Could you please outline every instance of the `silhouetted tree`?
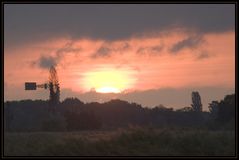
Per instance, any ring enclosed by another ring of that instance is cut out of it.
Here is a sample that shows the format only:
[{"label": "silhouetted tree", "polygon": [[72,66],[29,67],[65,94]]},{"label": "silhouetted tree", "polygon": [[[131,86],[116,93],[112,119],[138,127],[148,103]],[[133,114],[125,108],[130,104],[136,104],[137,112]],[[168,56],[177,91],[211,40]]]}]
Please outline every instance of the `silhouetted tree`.
[{"label": "silhouetted tree", "polygon": [[222,122],[227,122],[231,120],[235,120],[235,94],[231,94],[233,95],[226,95],[223,100],[219,103],[218,114],[218,120]]},{"label": "silhouetted tree", "polygon": [[192,112],[193,110],[193,108],[191,107],[185,107],[181,108],[175,111],[182,112]]},{"label": "silhouetted tree", "polygon": [[51,110],[55,111],[55,107],[59,104],[60,100],[60,88],[58,79],[57,72],[54,66],[51,66],[50,70],[49,83],[50,96],[49,99],[49,105]]},{"label": "silhouetted tree", "polygon": [[211,101],[213,102],[209,103],[209,111],[212,117],[212,118],[216,118],[218,114],[219,106],[220,103],[217,101]]},{"label": "silhouetted tree", "polygon": [[156,112],[168,112],[173,111],[173,108],[168,108],[161,104],[159,105],[154,107],[152,110]]},{"label": "silhouetted tree", "polygon": [[87,111],[75,112],[67,111],[66,113],[65,111],[65,116],[67,124],[67,130],[70,131],[82,130],[89,129],[99,129],[101,126],[101,122],[98,117],[94,114],[95,113],[91,111]]},{"label": "silhouetted tree", "polygon": [[65,106],[70,105],[83,105],[84,103],[77,98],[70,97],[72,98],[67,98],[63,101],[62,102],[61,104],[63,105],[67,105]]},{"label": "silhouetted tree", "polygon": [[232,95],[226,95],[223,100],[219,101],[221,102],[216,101],[212,101],[209,105],[209,109],[210,113],[211,121],[209,121],[209,124],[214,124],[209,127],[220,129],[218,128],[230,129],[234,129],[235,125],[235,94],[230,94]]},{"label": "silhouetted tree", "polygon": [[66,124],[65,117],[60,114],[61,113],[58,113],[54,114],[48,114],[44,119],[42,122],[42,129],[45,131],[65,131],[66,129]]},{"label": "silhouetted tree", "polygon": [[4,126],[7,131],[10,131],[11,129],[11,124],[13,120],[13,114],[10,104],[11,103],[7,101],[4,106],[4,112],[5,110],[4,115],[4,125],[6,126]]},{"label": "silhouetted tree", "polygon": [[201,112],[202,110],[201,98],[199,94],[199,92],[192,92],[192,101],[193,105],[192,103],[191,105],[194,111]]},{"label": "silhouetted tree", "polygon": [[[77,130],[90,129],[127,127],[129,124],[136,125],[154,125],[159,127],[168,126],[193,127],[201,126],[206,123],[205,120],[209,119],[212,114],[204,112],[195,112],[192,107],[186,107],[175,111],[171,108],[167,108],[162,105],[157,106],[153,108],[142,107],[141,105],[120,100],[113,100],[103,103],[94,102],[85,104],[76,98],[67,98],[58,105],[57,112],[54,114],[50,114],[47,110],[48,104],[47,106],[48,101],[38,100],[26,100],[6,102],[4,104],[5,119],[10,119],[11,125],[11,131],[45,131],[43,130],[52,131]],[[235,94],[225,96],[224,100],[217,102],[212,102],[210,111],[216,114],[216,118],[211,121],[211,126],[224,126],[221,128],[228,128],[232,126],[235,119]],[[10,110],[6,107],[8,105],[10,106]],[[12,114],[14,117],[10,118]]]}]

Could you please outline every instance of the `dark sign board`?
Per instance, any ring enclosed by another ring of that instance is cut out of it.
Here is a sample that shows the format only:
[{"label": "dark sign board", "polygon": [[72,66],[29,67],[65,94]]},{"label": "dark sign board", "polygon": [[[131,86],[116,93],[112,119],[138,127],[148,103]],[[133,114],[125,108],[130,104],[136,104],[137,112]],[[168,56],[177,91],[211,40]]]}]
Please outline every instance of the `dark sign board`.
[{"label": "dark sign board", "polygon": [[25,82],[25,90],[36,90],[37,87],[36,82]]}]

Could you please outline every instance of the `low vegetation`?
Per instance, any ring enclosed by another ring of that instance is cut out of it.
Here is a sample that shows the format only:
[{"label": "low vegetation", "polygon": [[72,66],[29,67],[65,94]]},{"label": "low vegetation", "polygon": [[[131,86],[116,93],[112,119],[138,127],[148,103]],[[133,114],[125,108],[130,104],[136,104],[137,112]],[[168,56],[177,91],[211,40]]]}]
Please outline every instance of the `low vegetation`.
[{"label": "low vegetation", "polygon": [[6,102],[4,104],[4,155],[7,156],[235,156],[235,94],[227,95],[221,102],[215,101],[209,104],[209,112],[196,111],[191,107],[187,107],[177,110],[160,105],[153,108],[145,108],[138,104],[119,100],[113,100],[101,104],[95,102],[85,104],[77,99],[69,98],[60,103],[57,107],[57,112],[50,112],[47,101],[37,100],[35,101],[29,100]]},{"label": "low vegetation", "polygon": [[182,129],[176,128],[171,128],[159,129],[148,127],[132,127],[127,129],[120,129],[112,131],[92,131],[70,132],[42,132],[20,133],[6,133],[4,141],[5,146],[4,151],[5,156],[235,156],[235,131],[217,131],[199,130],[187,128]]}]

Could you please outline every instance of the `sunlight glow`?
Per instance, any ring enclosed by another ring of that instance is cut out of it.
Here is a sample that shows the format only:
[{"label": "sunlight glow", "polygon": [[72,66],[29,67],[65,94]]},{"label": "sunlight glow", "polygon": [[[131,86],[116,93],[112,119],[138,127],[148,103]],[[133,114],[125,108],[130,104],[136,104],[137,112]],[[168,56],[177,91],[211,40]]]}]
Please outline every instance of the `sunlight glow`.
[{"label": "sunlight glow", "polygon": [[101,87],[103,88],[98,88],[97,87],[96,92],[103,93],[120,93],[121,92],[118,88],[110,87]]},{"label": "sunlight glow", "polygon": [[132,75],[130,70],[119,70],[111,68],[101,68],[92,71],[86,72],[82,81],[82,86],[87,90],[92,89],[90,88],[95,88],[95,91],[101,93],[119,93],[123,91],[132,87],[134,86],[135,80]]}]

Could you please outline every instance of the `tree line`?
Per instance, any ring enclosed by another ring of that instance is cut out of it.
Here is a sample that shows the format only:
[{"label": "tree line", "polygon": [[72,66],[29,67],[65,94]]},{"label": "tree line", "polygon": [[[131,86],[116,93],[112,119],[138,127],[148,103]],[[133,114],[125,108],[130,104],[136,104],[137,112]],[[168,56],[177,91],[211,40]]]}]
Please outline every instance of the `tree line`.
[{"label": "tree line", "polygon": [[235,94],[227,95],[220,101],[212,101],[209,105],[209,112],[202,111],[201,99],[200,98],[199,93],[194,92],[192,95],[192,103],[191,107],[186,107],[175,110],[172,108],[168,108],[162,105],[159,105],[152,108],[146,108],[136,103],[131,103],[117,99],[112,100],[104,103],[93,102],[89,103],[84,103],[76,98],[67,98],[58,104],[52,113],[49,101],[37,100],[8,101],[4,103],[4,127],[5,131],[13,132],[16,131],[72,131],[87,130],[108,129],[112,129],[120,127],[127,127],[132,125],[143,126],[166,127],[202,127],[210,129],[234,129],[235,125]]}]

